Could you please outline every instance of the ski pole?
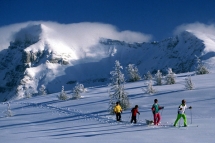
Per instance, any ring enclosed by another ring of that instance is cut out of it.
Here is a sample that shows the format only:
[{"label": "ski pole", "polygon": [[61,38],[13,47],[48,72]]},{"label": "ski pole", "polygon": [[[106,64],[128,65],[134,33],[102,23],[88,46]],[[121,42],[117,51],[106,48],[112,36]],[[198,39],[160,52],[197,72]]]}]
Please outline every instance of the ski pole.
[{"label": "ski pole", "polygon": [[164,109],[162,109],[161,114],[162,117],[162,113]]},{"label": "ski pole", "polygon": [[131,121],[131,116],[132,112],[129,117],[128,123],[129,122]]},{"label": "ski pole", "polygon": [[191,125],[192,123],[192,109],[190,109],[191,117]]}]

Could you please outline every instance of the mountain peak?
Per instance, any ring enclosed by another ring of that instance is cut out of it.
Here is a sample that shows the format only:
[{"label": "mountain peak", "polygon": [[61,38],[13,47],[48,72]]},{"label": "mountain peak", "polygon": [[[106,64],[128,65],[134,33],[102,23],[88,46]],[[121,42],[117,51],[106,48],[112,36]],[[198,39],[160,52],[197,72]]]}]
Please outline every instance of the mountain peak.
[{"label": "mountain peak", "polygon": [[[38,91],[41,85],[45,85],[49,93],[60,92],[62,84],[67,91],[74,87],[76,82],[83,83],[86,87],[96,85],[107,84],[110,72],[113,68],[115,60],[118,60],[124,68],[129,64],[135,64],[138,68],[142,76],[149,71],[153,74],[158,70],[165,73],[168,68],[172,68],[175,73],[180,73],[194,71],[196,66],[196,56],[201,57],[207,56],[204,60],[212,59],[214,55],[205,53],[207,38],[201,39],[197,37],[191,32],[185,31],[175,37],[169,38],[159,42],[127,42],[122,40],[94,35],[95,34],[100,34],[96,32],[91,35],[84,35],[82,29],[70,29],[73,25],[69,28],[62,25],[34,23],[23,27],[12,35],[12,39],[8,48],[0,52],[0,78],[2,82],[0,83],[1,101],[7,100],[13,97],[18,98],[24,98],[30,94],[33,95],[38,95]],[[72,34],[68,32],[73,32]]]}]

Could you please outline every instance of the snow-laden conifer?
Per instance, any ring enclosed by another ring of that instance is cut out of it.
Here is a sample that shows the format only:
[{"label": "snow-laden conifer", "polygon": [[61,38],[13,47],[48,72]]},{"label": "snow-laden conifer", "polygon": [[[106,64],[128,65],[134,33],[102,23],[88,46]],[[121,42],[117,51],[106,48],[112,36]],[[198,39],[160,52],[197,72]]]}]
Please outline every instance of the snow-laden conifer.
[{"label": "snow-laden conifer", "polygon": [[27,98],[31,98],[32,96],[32,94],[30,92],[26,91],[25,94],[26,99]]},{"label": "snow-laden conifer", "polygon": [[191,76],[190,76],[186,78],[185,79],[185,88],[188,90],[190,90],[194,89],[194,85],[191,79]]},{"label": "snow-laden conifer", "polygon": [[166,78],[166,83],[167,85],[174,84],[176,83],[175,78],[175,74],[172,70],[171,68],[168,68],[167,72],[168,70],[168,75],[167,73],[165,80]]},{"label": "snow-laden conifer", "polygon": [[124,74],[122,74],[121,69],[123,69],[124,68],[120,65],[119,61],[116,60],[115,63],[114,71],[112,71],[110,72],[111,76],[111,81],[110,85],[111,87],[111,91],[109,91],[110,102],[109,103],[109,109],[110,113],[113,113],[113,109],[115,105],[116,102],[120,102],[119,103],[124,111],[126,109],[130,106],[129,100],[127,94],[124,89],[124,85],[125,81]]},{"label": "snow-laden conifer", "polygon": [[160,71],[159,69],[155,75],[155,79],[156,85],[162,85],[162,79],[163,77],[161,72]]},{"label": "snow-laden conifer", "polygon": [[6,102],[2,104],[7,104],[7,109],[8,110],[4,111],[5,117],[12,117],[13,115],[13,114],[10,108],[10,103],[9,102]]},{"label": "snow-laden conifer", "polygon": [[205,65],[204,64],[200,59],[200,58],[196,56],[197,58],[197,65],[198,63],[196,70],[196,74],[199,75],[204,74],[208,74],[209,72]]},{"label": "snow-laden conifer", "polygon": [[59,96],[58,94],[58,99],[61,100],[65,100],[69,99],[69,98],[65,92],[64,90],[64,86],[62,86],[62,90],[60,94]]},{"label": "snow-laden conifer", "polygon": [[151,80],[145,84],[148,86],[146,88],[142,88],[143,91],[148,94],[152,94],[156,92],[156,90],[154,89],[152,80]]},{"label": "snow-laden conifer", "polygon": [[44,85],[41,85],[40,89],[39,87],[39,95],[47,95],[46,88]]},{"label": "snow-laden conifer", "polygon": [[127,71],[127,72],[129,79],[128,81],[132,82],[140,80],[141,78],[139,74],[138,69],[134,64],[130,64],[126,67]]},{"label": "snow-laden conifer", "polygon": [[87,91],[86,87],[85,89],[83,84],[81,84],[77,83],[75,87],[73,89],[73,97],[71,98],[76,99],[81,98],[81,93],[86,92]]},{"label": "snow-laden conifer", "polygon": [[149,70],[145,76],[144,74],[144,79],[147,80],[152,80],[153,78],[152,74],[151,74]]},{"label": "snow-laden conifer", "polygon": [[110,98],[108,111],[112,114],[114,114],[114,108],[116,104],[117,100],[117,99],[114,95],[113,93],[112,95],[109,89],[108,92]]}]

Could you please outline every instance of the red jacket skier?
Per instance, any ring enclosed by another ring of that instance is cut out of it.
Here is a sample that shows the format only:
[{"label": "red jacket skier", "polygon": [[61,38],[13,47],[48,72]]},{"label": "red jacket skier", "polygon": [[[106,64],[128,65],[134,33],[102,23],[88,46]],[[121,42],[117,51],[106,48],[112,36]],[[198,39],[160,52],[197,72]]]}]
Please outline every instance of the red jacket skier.
[{"label": "red jacket skier", "polygon": [[138,110],[138,105],[134,105],[136,106],[130,111],[132,112],[131,123],[134,121],[135,124],[137,122],[136,115],[137,113],[140,114]]}]

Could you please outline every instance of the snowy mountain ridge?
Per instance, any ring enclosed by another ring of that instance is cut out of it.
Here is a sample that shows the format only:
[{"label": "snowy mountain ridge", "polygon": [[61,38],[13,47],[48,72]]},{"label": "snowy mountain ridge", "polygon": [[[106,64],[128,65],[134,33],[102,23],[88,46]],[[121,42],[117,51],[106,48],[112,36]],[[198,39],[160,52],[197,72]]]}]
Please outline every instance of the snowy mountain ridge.
[{"label": "snowy mountain ridge", "polygon": [[[214,46],[215,40],[213,36],[196,32],[191,32],[185,31],[175,37],[169,38],[159,42],[129,42],[121,41],[120,38],[115,40],[110,36],[103,37],[97,36],[97,38],[79,34],[78,28],[75,32],[77,36],[64,34],[72,31],[67,28],[69,27],[62,28],[62,26],[37,23],[35,24],[25,26],[12,34],[8,48],[6,48],[0,51],[0,78],[2,82],[0,83],[1,101],[5,101],[13,98],[18,99],[23,98],[30,94],[32,95],[36,95],[41,85],[45,85],[49,93],[60,92],[63,85],[66,90],[71,90],[77,81],[87,86],[103,85],[109,82],[110,70],[112,72],[115,60],[119,60],[122,66],[125,67],[129,64],[135,64],[138,68],[141,75],[146,74],[147,70],[154,74],[158,69],[165,73],[167,68],[172,68],[175,73],[180,73],[194,71],[196,66],[196,56],[200,57],[208,66],[212,66],[214,63],[215,50]],[[135,33],[129,32],[131,37],[142,37]],[[95,31],[95,35],[100,33]],[[125,39],[129,37],[128,35]]]}]

